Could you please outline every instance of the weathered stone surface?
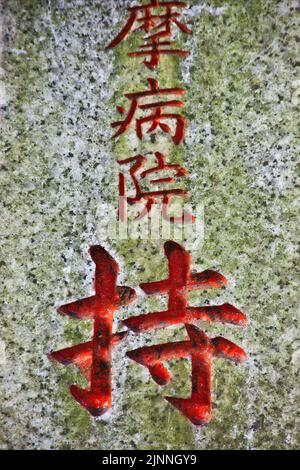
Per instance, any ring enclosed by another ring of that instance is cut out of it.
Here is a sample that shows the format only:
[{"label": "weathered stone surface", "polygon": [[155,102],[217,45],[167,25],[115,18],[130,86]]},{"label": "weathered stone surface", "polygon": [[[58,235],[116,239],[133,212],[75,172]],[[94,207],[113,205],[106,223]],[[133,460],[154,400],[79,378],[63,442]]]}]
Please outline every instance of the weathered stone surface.
[{"label": "weathered stone surface", "polygon": [[[192,0],[185,16],[194,33],[193,37],[178,36],[178,41],[192,52],[184,62],[174,58],[164,59],[157,72],[161,84],[169,86],[184,84],[187,89],[185,112],[190,122],[184,146],[176,150],[163,135],[159,141],[170,158],[185,165],[191,173],[190,192],[193,204],[202,203],[205,208],[205,239],[202,247],[192,252],[194,267],[218,269],[231,279],[230,287],[224,290],[193,295],[193,302],[231,302],[249,314],[250,326],[242,331],[229,326],[204,326],[209,334],[220,333],[244,346],[251,356],[248,364],[239,367],[219,360],[214,367],[214,418],[206,428],[196,429],[162,398],[163,394],[138,365],[124,358],[125,351],[144,343],[132,335],[114,354],[114,406],[111,415],[101,420],[93,420],[69,396],[67,385],[82,380],[77,372],[49,362],[47,355],[51,350],[78,343],[91,335],[91,325],[60,317],[55,310],[62,303],[91,293],[93,268],[86,253],[91,244],[102,243],[99,204],[117,204],[117,158],[129,156],[134,151],[157,150],[157,142],[140,144],[126,136],[112,143],[110,124],[115,116],[114,105],[121,102],[124,91],[142,87],[149,72],[137,60],[126,57],[136,39],[130,39],[111,52],[105,52],[104,47],[126,19],[127,0],[12,0],[3,3],[3,87],[0,96],[3,119],[1,145],[4,155],[1,164],[2,215],[1,220],[2,244],[1,276],[3,285],[0,339],[1,445],[3,449],[74,449],[287,449],[299,447],[299,430],[296,426],[296,411],[300,401],[296,375],[299,368],[300,346],[297,337],[296,202],[297,190],[295,172],[297,143],[300,81],[295,72],[299,61],[296,39],[298,1],[292,0],[236,0],[203,2]],[[111,248],[123,267],[123,280],[131,286],[166,275],[166,267],[161,243],[105,240],[104,245]],[[189,366],[185,360],[172,367],[177,381],[168,390],[168,394],[189,394]],[[146,335],[147,343],[185,336],[183,328]],[[133,313],[145,311],[160,303],[140,297]],[[133,314],[127,307],[119,316]]]}]

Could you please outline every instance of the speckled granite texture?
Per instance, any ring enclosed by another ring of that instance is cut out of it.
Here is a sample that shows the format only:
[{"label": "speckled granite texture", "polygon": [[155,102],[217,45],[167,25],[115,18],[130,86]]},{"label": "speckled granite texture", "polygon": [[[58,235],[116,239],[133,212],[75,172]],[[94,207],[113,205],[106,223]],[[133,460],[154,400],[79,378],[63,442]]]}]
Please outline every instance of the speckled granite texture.
[{"label": "speckled granite texture", "polygon": [[[138,60],[126,57],[138,39],[131,38],[109,53],[103,50],[127,18],[128,0],[11,0],[2,2],[2,63],[0,100],[2,113],[1,160],[1,263],[2,303],[0,335],[0,447],[8,449],[299,449],[299,425],[297,421],[300,345],[297,336],[297,316],[296,199],[298,192],[295,169],[299,144],[297,140],[300,96],[299,59],[296,37],[299,3],[294,0],[213,0],[209,3],[192,0],[184,18],[194,31],[193,37],[178,34],[177,42],[192,52],[183,62],[174,57],[164,58],[158,72],[160,83],[168,86],[184,84],[187,90],[185,111],[189,126],[184,145],[177,150],[163,135],[159,140],[170,159],[183,164],[190,172],[189,190],[193,204],[203,203],[205,210],[205,239],[202,247],[191,252],[195,269],[218,269],[230,279],[229,287],[218,291],[192,294],[194,304],[231,302],[249,314],[250,324],[246,331],[230,326],[204,326],[209,335],[221,334],[243,346],[251,354],[249,363],[239,367],[221,360],[214,362],[213,392],[214,416],[209,425],[198,430],[161,398],[163,394],[141,367],[124,358],[125,351],[137,346],[186,336],[182,327],[137,338],[132,336],[114,352],[114,405],[111,414],[103,419],[93,420],[68,394],[68,385],[82,380],[77,370],[50,363],[46,355],[52,350],[77,343],[91,336],[91,324],[63,318],[55,312],[58,305],[92,293],[93,267],[86,252],[91,244],[102,243],[116,255],[123,269],[122,280],[131,286],[165,276],[166,268],[161,242],[100,240],[101,219],[97,211],[100,203],[117,204],[117,158],[131,155],[131,151],[157,150],[158,141],[138,144],[126,136],[112,143],[110,124],[116,116],[114,105],[124,103],[123,92],[142,88],[149,71]],[[172,368],[175,378],[167,394],[189,394],[189,361],[178,361]],[[135,305],[120,312],[118,318],[157,308],[160,299],[147,299],[140,295]]]}]

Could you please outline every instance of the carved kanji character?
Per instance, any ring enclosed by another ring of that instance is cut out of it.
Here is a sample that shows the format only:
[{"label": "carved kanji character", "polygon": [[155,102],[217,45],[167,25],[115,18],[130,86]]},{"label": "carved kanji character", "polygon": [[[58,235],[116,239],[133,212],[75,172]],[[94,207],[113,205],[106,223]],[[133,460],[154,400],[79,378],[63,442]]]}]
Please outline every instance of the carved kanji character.
[{"label": "carved kanji character", "polygon": [[[179,100],[161,101],[145,104],[140,104],[140,100],[146,97],[161,95],[182,95],[186,92],[180,88],[172,88],[160,89],[159,86],[158,81],[152,78],[148,78],[150,90],[146,91],[124,94],[132,102],[124,120],[113,122],[111,126],[118,129],[112,137],[117,137],[129,129],[135,118],[135,126],[137,135],[141,141],[144,136],[143,126],[148,124],[147,133],[153,133],[158,127],[166,133],[171,133],[171,129],[170,126],[162,121],[169,120],[175,121],[176,125],[175,133],[172,137],[173,141],[177,145],[183,142],[186,121],[184,117],[179,114],[167,112],[163,112],[165,107],[181,107],[185,104]],[[143,110],[152,110],[153,112],[148,116],[140,118],[135,117],[136,113],[138,109]],[[117,110],[122,114],[126,114],[126,110],[122,106],[117,106]]]},{"label": "carved kanji character", "polygon": [[130,15],[127,22],[115,39],[108,44],[107,49],[114,47],[127,37],[134,27],[135,23],[139,24],[137,31],[143,31],[147,33],[154,33],[144,37],[145,43],[139,46],[139,51],[131,52],[127,55],[135,57],[139,56],[150,57],[150,60],[144,60],[144,64],[151,69],[155,69],[160,60],[160,55],[172,55],[187,56],[190,52],[171,48],[175,41],[165,40],[160,40],[172,37],[172,25],[176,25],[184,33],[190,34],[193,32],[178,19],[183,15],[179,10],[183,9],[187,6],[185,2],[175,1],[165,1],[151,0],[149,4],[129,8]]},{"label": "carved kanji character", "polygon": [[[165,156],[159,152],[155,152],[155,156],[157,161],[157,165],[143,171],[141,171],[148,159],[142,155],[137,155],[117,162],[121,165],[127,164],[132,162],[134,163],[129,171],[131,177],[135,188],[136,193],[134,197],[127,197],[127,203],[132,204],[145,200],[145,207],[136,218],[138,220],[142,219],[146,214],[150,212],[157,199],[161,197],[162,203],[162,212],[164,219],[168,220],[174,223],[180,223],[184,222],[189,223],[193,222],[195,217],[185,211],[183,215],[179,216],[169,216],[169,201],[172,196],[176,196],[183,197],[187,196],[187,192],[180,188],[164,189],[158,189],[150,191],[142,190],[140,180],[144,179],[148,176],[156,173],[168,171],[171,172],[171,176],[167,176],[156,178],[150,180],[150,185],[167,184],[172,183],[177,179],[187,175],[187,171],[179,164],[167,164]],[[126,197],[126,178],[122,171],[119,175],[119,196]],[[125,216],[121,207],[119,214],[121,220],[124,220]]]}]

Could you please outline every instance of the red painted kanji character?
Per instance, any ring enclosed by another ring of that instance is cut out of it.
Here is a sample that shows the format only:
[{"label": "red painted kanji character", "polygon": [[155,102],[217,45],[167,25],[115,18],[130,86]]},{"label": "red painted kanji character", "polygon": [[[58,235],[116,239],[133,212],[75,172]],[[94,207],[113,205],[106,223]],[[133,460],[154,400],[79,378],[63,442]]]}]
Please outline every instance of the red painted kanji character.
[{"label": "red painted kanji character", "polygon": [[[132,124],[134,117],[137,135],[141,141],[144,135],[143,131],[143,127],[146,123],[150,125],[147,130],[147,133],[153,133],[158,127],[166,133],[171,133],[171,127],[163,121],[168,120],[173,120],[176,124],[176,130],[174,136],[171,137],[176,145],[183,142],[186,121],[184,117],[178,114],[166,112],[164,112],[164,107],[180,107],[184,106],[184,102],[177,100],[161,101],[145,104],[140,104],[139,102],[142,98],[160,95],[184,95],[184,89],[178,88],[172,88],[160,89],[157,80],[152,78],[148,78],[150,90],[141,92],[131,93],[125,94],[125,97],[131,101],[131,105],[124,120],[114,122],[110,125],[114,128],[119,128],[113,136],[116,137],[124,133]],[[143,110],[153,110],[151,115],[141,118],[136,118],[135,117],[136,112],[138,109]],[[122,114],[126,114],[126,110],[122,106],[117,106],[117,110]]]},{"label": "red painted kanji character", "polygon": [[204,332],[200,331],[192,325],[197,319],[212,322],[217,321],[239,325],[246,325],[247,321],[246,315],[228,303],[218,306],[190,307],[187,302],[188,292],[193,289],[217,288],[226,285],[226,278],[217,272],[209,270],[194,274],[190,273],[190,256],[177,242],[169,241],[165,243],[165,253],[168,259],[169,277],[165,280],[141,284],[140,287],[148,294],[168,294],[168,309],[164,311],[145,314],[129,318],[122,323],[137,333],[152,328],[163,328],[176,324],[184,324],[190,337],[190,341],[182,341],[175,343],[167,343],[138,349],[127,353],[130,358],[147,367],[157,384],[164,385],[170,381],[170,375],[162,362],[174,359],[190,356],[192,360],[192,393],[190,398],[186,399],[175,397],[165,397],[170,403],[176,407],[193,423],[197,425],[207,423],[211,418],[211,363],[214,356],[219,356],[237,361],[244,361],[247,357],[245,352],[235,344],[221,337],[209,339]]},{"label": "red painted kanji character", "polygon": [[[173,183],[176,179],[187,175],[187,171],[179,164],[167,164],[164,155],[156,151],[155,156],[157,161],[157,165],[144,171],[140,171],[144,166],[148,159],[142,155],[137,155],[117,162],[121,165],[134,162],[134,164],[129,171],[131,177],[135,188],[136,193],[134,197],[127,197],[127,203],[132,204],[145,200],[146,202],[145,207],[136,218],[138,220],[142,219],[146,214],[150,212],[153,206],[156,202],[157,198],[161,198],[162,202],[162,212],[164,219],[172,222],[179,223],[185,222],[188,223],[194,222],[195,217],[185,211],[183,215],[174,217],[169,215],[169,201],[172,196],[176,196],[185,197],[188,193],[182,189],[177,188],[171,189],[162,189],[150,191],[142,190],[140,180],[150,175],[168,170],[172,172],[172,176],[167,176],[151,179],[149,183],[153,185]],[[119,177],[119,195],[126,198],[126,179],[124,173],[120,172]],[[121,206],[119,213],[120,219],[124,221],[125,215]]]},{"label": "red painted kanji character", "polygon": [[140,51],[131,52],[127,55],[135,57],[138,56],[150,57],[149,61],[145,60],[144,63],[149,69],[155,69],[159,62],[161,54],[170,55],[188,56],[189,52],[177,49],[173,49],[165,46],[172,46],[174,41],[160,39],[172,37],[172,24],[175,24],[182,32],[189,34],[193,32],[178,20],[183,15],[179,10],[187,6],[185,2],[175,1],[168,1],[150,0],[149,4],[127,8],[130,12],[130,16],[126,24],[117,36],[107,47],[107,49],[114,47],[127,37],[132,30],[135,23],[140,24],[136,30],[148,33],[154,32],[155,33],[144,37],[145,44],[139,46]]},{"label": "red painted kanji character", "polygon": [[70,391],[74,398],[94,416],[99,416],[106,412],[111,406],[111,355],[112,347],[118,344],[127,333],[123,332],[113,334],[113,314],[119,307],[131,303],[135,297],[135,291],[129,287],[117,285],[119,266],[106,250],[100,246],[92,246],[89,253],[96,265],[95,278],[95,295],[62,306],[57,310],[61,313],[80,320],[94,320],[94,333],[92,341],[51,353],[50,358],[65,365],[74,364],[78,366],[86,377],[89,383],[89,389],[82,389],[75,385],[70,386]]},{"label": "red painted kanji character", "polygon": [[168,294],[168,309],[164,311],[145,314],[129,318],[123,321],[126,326],[132,330],[138,332],[153,328],[164,328],[171,325],[187,323],[192,323],[198,320],[202,320],[210,322],[217,322],[230,323],[243,326],[247,324],[247,316],[231,304],[225,304],[214,306],[189,307],[187,296],[188,291],[198,289],[217,288],[227,285],[227,279],[216,271],[208,270],[199,273],[191,274],[190,269],[190,256],[188,252],[176,242],[172,241],[167,241],[164,246],[165,252],[168,260],[169,276],[167,280],[144,283],[139,285],[145,293],[149,295],[156,294]]},{"label": "red painted kanji character", "polygon": [[191,357],[192,365],[192,392],[190,398],[182,398],[166,396],[165,399],[178,409],[182,413],[195,425],[203,425],[211,420],[212,412],[211,385],[211,364],[214,356],[232,360],[236,362],[242,362],[246,360],[247,356],[244,350],[230,341],[220,336],[211,339],[202,331],[192,325],[184,324],[191,340],[156,345],[142,348],[127,352],[127,356],[143,366],[147,367],[153,379],[160,385],[167,385],[170,381],[170,375],[163,363],[174,359]]}]

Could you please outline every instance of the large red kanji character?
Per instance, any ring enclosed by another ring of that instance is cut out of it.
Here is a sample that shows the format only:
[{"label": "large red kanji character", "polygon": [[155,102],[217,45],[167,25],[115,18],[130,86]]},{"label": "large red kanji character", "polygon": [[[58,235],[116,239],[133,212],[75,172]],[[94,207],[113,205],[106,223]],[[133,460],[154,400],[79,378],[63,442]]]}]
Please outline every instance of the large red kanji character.
[{"label": "large red kanji character", "polygon": [[[237,309],[228,304],[217,307],[188,307],[187,302],[187,295],[190,289],[218,288],[226,284],[226,279],[219,273],[209,270],[194,274],[190,274],[190,256],[181,246],[174,242],[170,241],[164,244],[169,263],[169,277],[165,280],[141,284],[142,289],[148,294],[167,293],[169,297],[167,312],[157,312],[128,319],[123,322],[130,328],[137,332],[152,328],[159,328],[183,322],[191,340],[156,345],[127,352],[130,358],[147,367],[153,378],[159,385],[164,385],[170,381],[170,374],[163,363],[177,358],[190,357],[192,361],[192,392],[190,398],[164,397],[196,425],[207,423],[211,418],[211,364],[214,356],[221,357],[239,362],[245,361],[247,357],[243,349],[223,337],[211,338],[191,324],[198,319],[228,322],[244,326],[247,321],[246,316]],[[94,320],[94,335],[91,341],[51,353],[50,358],[65,365],[74,364],[78,366],[87,378],[90,387],[86,390],[73,385],[69,389],[74,398],[94,416],[100,416],[111,407],[111,349],[125,337],[126,332],[112,334],[113,314],[120,306],[129,304],[135,297],[135,291],[129,287],[117,285],[118,264],[101,246],[95,246],[90,249],[91,256],[96,265],[95,280],[95,295],[61,306],[58,311],[78,320]]]},{"label": "large red kanji character", "polygon": [[167,385],[170,381],[170,375],[163,363],[174,359],[190,357],[192,362],[192,392],[190,398],[182,398],[165,396],[166,400],[176,407],[195,425],[203,425],[211,420],[212,412],[211,385],[211,366],[214,356],[231,360],[235,362],[242,362],[246,360],[247,356],[244,350],[230,341],[220,336],[212,339],[193,325],[185,324],[190,340],[156,345],[142,348],[127,352],[127,356],[143,366],[147,367],[153,379],[160,385]]},{"label": "large red kanji character", "polygon": [[[188,56],[189,52],[178,49],[174,49],[166,46],[172,46],[175,41],[165,40],[160,40],[172,37],[172,24],[175,24],[183,33],[191,34],[192,32],[189,28],[180,22],[179,19],[183,14],[177,10],[184,9],[187,5],[185,2],[173,1],[168,1],[164,2],[156,0],[151,0],[149,4],[127,8],[130,12],[130,16],[127,22],[115,39],[108,44],[107,49],[114,47],[127,37],[132,30],[135,23],[140,23],[137,29],[149,33],[153,32],[155,33],[144,37],[145,43],[139,46],[140,51],[131,52],[127,55],[135,57],[141,56],[150,57],[150,61],[144,60],[144,64],[151,69],[155,69],[159,62],[161,54],[170,55]],[[161,12],[162,8],[165,11]]]},{"label": "large red kanji character", "polygon": [[94,320],[94,333],[92,341],[51,353],[50,358],[65,365],[74,364],[78,366],[86,377],[89,383],[89,389],[82,389],[75,385],[70,386],[70,391],[74,398],[94,416],[99,416],[106,412],[111,406],[111,355],[112,347],[118,344],[127,333],[123,332],[113,334],[113,314],[120,307],[133,301],[135,297],[135,291],[129,287],[117,285],[119,267],[117,263],[106,250],[100,246],[92,246],[89,253],[96,265],[95,278],[95,295],[61,306],[58,312],[79,320]]},{"label": "large red kanji character", "polygon": [[[125,97],[131,101],[131,105],[124,120],[120,121],[115,121],[110,125],[114,128],[119,128],[113,136],[113,137],[117,137],[125,132],[132,124],[134,117],[137,136],[142,140],[144,135],[143,128],[144,125],[150,124],[147,130],[147,133],[153,133],[158,127],[166,133],[171,133],[171,129],[169,125],[161,121],[170,120],[174,120],[176,123],[176,128],[174,136],[171,137],[176,145],[182,143],[184,136],[186,120],[183,116],[174,113],[164,112],[164,107],[180,107],[184,106],[184,102],[177,100],[161,101],[145,104],[140,104],[139,101],[144,98],[159,95],[183,95],[186,90],[179,88],[172,88],[160,89],[159,86],[158,81],[152,78],[148,78],[150,90],[141,92],[131,93],[125,94]],[[135,117],[136,112],[138,109],[143,110],[153,110],[151,115],[141,118],[136,118]],[[122,114],[126,114],[126,110],[122,106],[117,106],[117,110]]]},{"label": "large red kanji character", "polygon": [[[187,196],[187,192],[180,188],[166,189],[158,189],[151,191],[142,190],[140,180],[145,178],[150,175],[168,170],[172,172],[171,176],[167,176],[150,179],[150,185],[166,184],[174,182],[177,179],[187,175],[187,171],[179,164],[167,164],[165,156],[159,152],[155,152],[155,156],[157,161],[157,165],[143,171],[141,171],[148,159],[142,155],[137,155],[117,162],[121,165],[133,162],[134,164],[129,171],[131,177],[135,188],[136,193],[134,197],[127,197],[126,199],[129,204],[134,204],[143,200],[146,201],[145,207],[136,218],[136,220],[142,219],[146,214],[150,212],[153,206],[156,202],[157,198],[161,198],[162,202],[162,212],[164,219],[172,222],[179,223],[183,222],[188,223],[194,222],[195,217],[185,211],[183,215],[179,216],[169,216],[169,201],[172,196],[176,196],[183,197]],[[126,179],[124,173],[120,171],[119,178],[119,196],[126,197]],[[119,213],[120,219],[124,221],[125,215],[121,205]]]},{"label": "large red kanji character", "polygon": [[216,288],[224,286],[227,284],[226,278],[216,271],[208,270],[199,273],[191,274],[190,269],[190,263],[191,261],[189,253],[177,243],[173,241],[169,241],[164,244],[165,253],[168,260],[169,276],[167,280],[144,283],[139,285],[145,293],[150,295],[155,294],[168,294],[168,309],[165,311],[145,314],[129,318],[123,321],[126,326],[132,330],[138,332],[153,328],[163,328],[175,324],[192,323],[198,320],[204,320],[210,322],[217,322],[230,323],[243,326],[247,324],[247,318],[244,313],[228,303],[215,306],[211,306],[189,307],[187,296],[188,291],[198,289]]}]

